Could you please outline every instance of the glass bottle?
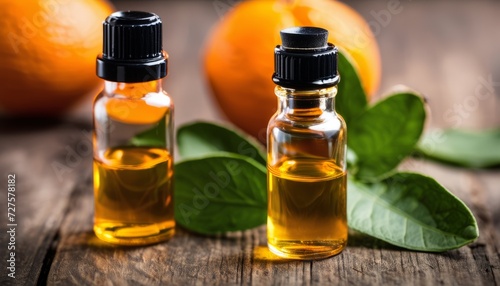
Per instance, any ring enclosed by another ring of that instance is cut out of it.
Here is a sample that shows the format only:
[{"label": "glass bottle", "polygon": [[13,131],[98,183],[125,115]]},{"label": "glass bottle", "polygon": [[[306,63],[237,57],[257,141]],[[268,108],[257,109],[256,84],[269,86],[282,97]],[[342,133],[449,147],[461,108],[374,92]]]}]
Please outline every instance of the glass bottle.
[{"label": "glass bottle", "polygon": [[312,27],[296,27],[281,30],[282,45],[277,46],[275,50],[275,72],[272,80],[277,84],[275,91],[278,98],[278,110],[270,120],[267,131],[268,207],[267,233],[269,250],[282,257],[294,259],[320,259],[340,253],[346,247],[348,230],[346,212],[346,125],[341,116],[335,112],[335,99],[339,77],[337,70],[337,49],[331,44],[327,43],[328,31],[320,28]]},{"label": "glass bottle", "polygon": [[144,245],[167,240],[173,236],[175,227],[173,201],[173,105],[171,98],[162,89],[161,79],[167,75],[167,55],[162,49],[162,23],[157,15],[145,12],[129,11],[112,13],[104,22],[104,38],[103,53],[97,57],[97,75],[104,80],[104,90],[95,98],[93,107],[94,189],[95,212],[94,217],[94,231],[98,238],[111,243],[126,245]]}]

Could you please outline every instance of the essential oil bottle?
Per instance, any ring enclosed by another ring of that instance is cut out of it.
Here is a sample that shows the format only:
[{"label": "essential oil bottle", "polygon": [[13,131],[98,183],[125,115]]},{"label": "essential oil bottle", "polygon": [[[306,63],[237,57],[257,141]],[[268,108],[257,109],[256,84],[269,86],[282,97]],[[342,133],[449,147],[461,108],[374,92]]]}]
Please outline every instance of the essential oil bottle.
[{"label": "essential oil bottle", "polygon": [[278,100],[278,110],[270,120],[267,131],[268,209],[267,231],[269,250],[282,257],[293,259],[322,259],[339,253],[346,247],[348,232],[346,213],[346,127],[344,120],[335,110],[335,98],[340,77],[337,71],[337,50],[335,46],[327,42],[328,30],[316,27],[296,27],[281,30],[282,45],[275,47],[275,72],[272,79],[277,85],[275,90]]},{"label": "essential oil bottle", "polygon": [[157,15],[145,12],[129,11],[112,13],[103,23],[103,53],[97,57],[97,75],[104,80],[104,90],[94,99],[93,112],[94,199],[95,203],[94,230],[97,237],[107,242],[123,245],[144,245],[167,240],[173,236],[175,227],[173,201],[173,104],[171,99],[162,89],[161,79],[167,75],[167,55],[162,49],[162,22]]}]

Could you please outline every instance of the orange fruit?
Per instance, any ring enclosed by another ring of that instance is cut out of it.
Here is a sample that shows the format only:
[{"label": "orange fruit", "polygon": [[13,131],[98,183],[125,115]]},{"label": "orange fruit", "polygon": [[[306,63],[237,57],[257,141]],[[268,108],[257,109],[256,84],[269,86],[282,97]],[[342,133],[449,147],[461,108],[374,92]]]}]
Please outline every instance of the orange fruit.
[{"label": "orange fruit", "polygon": [[95,74],[96,55],[102,51],[102,21],[114,10],[108,2],[101,0],[28,0],[19,1],[0,0],[0,6],[2,10],[0,20],[0,70],[0,110],[10,114],[36,116],[53,116],[61,113],[69,108],[82,97],[96,90],[101,85],[101,81]]},{"label": "orange fruit", "polygon": [[359,73],[363,86],[369,96],[377,90],[380,81],[381,69],[379,49],[376,40],[367,23],[356,11],[343,3],[331,0],[276,0],[272,1],[250,0],[241,3],[232,9],[214,28],[206,43],[204,57],[204,70],[210,87],[221,109],[232,123],[264,142],[267,123],[269,119],[276,110],[277,100],[274,94],[274,84],[271,79],[274,69],[273,51],[275,46],[281,43],[279,30],[294,26],[317,26],[329,30],[329,41],[348,53],[353,60],[353,64]]}]

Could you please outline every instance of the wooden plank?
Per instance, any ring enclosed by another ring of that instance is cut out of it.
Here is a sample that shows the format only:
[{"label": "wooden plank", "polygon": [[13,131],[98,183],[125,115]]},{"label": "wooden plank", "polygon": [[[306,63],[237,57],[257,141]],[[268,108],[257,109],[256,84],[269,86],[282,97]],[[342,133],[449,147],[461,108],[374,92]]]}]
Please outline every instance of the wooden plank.
[{"label": "wooden plank", "polygon": [[487,245],[481,245],[484,250],[482,254],[485,258],[486,262],[485,268],[487,269],[488,264],[491,265],[492,274],[496,285],[500,285],[500,188],[500,172],[497,170],[484,170],[475,172],[474,180],[476,185],[484,191],[480,193],[480,199],[486,207],[485,211],[479,215],[485,223],[481,229],[483,237],[485,238]]},{"label": "wooden plank", "polygon": [[84,284],[125,284],[156,285],[164,283],[171,285],[182,285],[198,283],[218,283],[241,284],[243,276],[248,278],[252,248],[252,241],[258,233],[258,229],[249,231],[229,238],[215,238],[193,235],[179,228],[173,239],[166,243],[146,247],[122,248],[107,244],[97,239],[92,232],[92,217],[93,197],[88,191],[93,187],[89,177],[78,185],[70,202],[71,211],[66,218],[61,228],[60,241],[47,283],[51,285]]},{"label": "wooden plank", "polygon": [[[2,124],[9,124],[22,131],[2,129],[0,145],[0,174],[3,178],[10,172],[18,173],[19,206],[19,240],[20,258],[16,282],[20,284],[47,283],[51,285],[85,284],[182,285],[228,284],[263,285],[279,284],[400,285],[500,285],[499,249],[500,199],[498,170],[478,172],[428,163],[411,163],[407,168],[432,175],[469,205],[479,219],[481,238],[472,245],[440,254],[433,254],[405,251],[368,237],[352,232],[347,249],[334,258],[317,261],[287,261],[276,257],[267,251],[265,227],[221,237],[207,237],[193,234],[179,228],[176,235],[168,242],[146,247],[125,248],[108,245],[98,240],[92,232],[92,205],[91,156],[86,155],[75,161],[60,181],[47,162],[65,163],[70,149],[77,150],[79,144],[85,144],[90,120],[90,103],[79,111],[83,124],[73,123],[31,127],[31,120],[23,124],[2,120]],[[484,31],[487,26],[498,27],[498,2],[453,3],[449,1],[431,2],[402,2],[404,8],[378,35],[384,62],[384,78],[381,90],[402,82],[421,89],[429,98],[434,117],[433,126],[451,126],[442,114],[451,106],[461,103],[478,86],[477,75],[487,76],[491,69],[486,62],[498,51],[500,40]],[[169,78],[165,82],[165,87],[172,95],[177,108],[176,121],[182,123],[196,119],[223,120],[210,97],[201,74],[200,54],[203,41],[210,27],[219,18],[212,1],[168,1],[164,2],[122,1],[116,3],[117,9],[137,9],[157,12],[165,22],[165,47],[171,54]],[[469,113],[470,119],[462,126],[483,127],[499,123],[498,99],[489,96],[475,111]],[[368,20],[373,20],[373,13],[386,8],[386,1],[350,1]],[[474,35],[468,46],[456,48],[463,41],[456,27],[465,27],[467,35]],[[467,24],[449,28],[450,22],[442,21],[440,16],[461,19]],[[472,62],[468,74],[460,74],[462,64]],[[4,286],[11,281],[2,275],[0,282]],[[0,236],[0,245],[6,245],[6,236]],[[4,216],[0,230],[5,231]],[[481,45],[486,39],[490,45]],[[5,261],[5,253],[0,258]]]},{"label": "wooden plank", "polygon": [[[8,174],[16,174],[16,189],[15,216],[17,225],[15,247],[16,266],[15,280],[7,276],[7,271],[2,272],[0,284],[5,285],[14,282],[19,285],[24,284],[32,285],[37,283],[39,275],[44,275],[48,274],[48,268],[44,269],[44,264],[49,268],[53,243],[57,240],[59,226],[68,210],[67,203],[80,169],[86,168],[83,162],[86,157],[90,156],[89,139],[81,140],[85,136],[81,131],[88,132],[88,126],[54,121],[11,119],[2,118],[0,149],[0,170],[2,189],[6,188]],[[0,244],[6,247],[10,237],[6,235],[7,213],[2,215]],[[2,265],[5,265],[9,251],[2,251],[1,257]],[[1,198],[3,202],[7,202],[7,192],[1,192]]]},{"label": "wooden plank", "polygon": [[[495,281],[493,275],[500,267],[497,260],[492,259],[499,253],[492,248],[495,244],[494,237],[484,237],[473,245],[440,254],[434,254],[405,251],[360,234],[351,234],[348,247],[343,253],[333,258],[317,261],[289,261],[277,258],[266,249],[266,236],[264,227],[248,231],[229,237],[214,238],[195,235],[179,229],[175,237],[169,242],[147,247],[133,248],[122,248],[108,245],[98,240],[92,233],[92,197],[88,190],[92,188],[90,177],[81,183],[71,201],[71,210],[61,227],[60,242],[49,276],[48,284],[61,285],[79,283],[156,285],[168,282],[174,285],[205,283],[250,284],[262,285],[277,284],[321,284],[329,283],[365,285],[381,284],[388,285],[432,285],[436,284],[451,285],[491,284]],[[439,177],[439,172],[450,172],[445,167],[429,164],[429,170]],[[465,184],[462,190],[464,195],[469,185]],[[486,227],[480,222],[482,232]]]},{"label": "wooden plank", "polygon": [[[401,251],[392,247],[376,241],[370,245],[370,238],[362,237],[362,244],[350,243],[348,248],[340,255],[334,258],[318,261],[307,262],[287,261],[274,257],[269,253],[264,245],[257,246],[253,252],[252,278],[251,282],[257,285],[268,284],[294,284],[299,283],[307,285],[331,283],[365,285],[382,284],[386,285],[417,284],[432,285],[438,283],[449,285],[469,285],[481,280],[481,274],[472,265],[470,251],[466,248],[441,255]],[[466,255],[469,259],[463,259]]]},{"label": "wooden plank", "polygon": [[92,215],[93,197],[88,191],[93,187],[89,176],[87,180],[82,181],[78,186],[71,201],[72,210],[67,216],[61,228],[60,241],[47,283],[51,285],[86,284],[93,284],[102,285],[110,283],[120,285],[124,284],[153,285],[165,284],[180,285],[199,283],[218,283],[241,284],[242,271],[246,253],[241,251],[251,237],[238,236],[230,238],[213,238],[191,234],[181,229],[177,229],[176,235],[168,242],[146,247],[133,247],[127,248],[114,246],[100,241],[94,235],[92,231]]},{"label": "wooden plank", "polygon": [[409,169],[429,175],[433,177],[449,190],[460,198],[472,211],[478,222],[480,232],[480,236],[476,242],[466,247],[459,249],[469,248],[470,252],[464,257],[471,263],[467,267],[475,266],[475,271],[481,273],[482,282],[486,285],[494,281],[498,284],[500,265],[499,256],[500,258],[499,245],[500,238],[498,230],[495,225],[498,219],[498,215],[494,212],[500,205],[500,196],[496,195],[492,195],[496,186],[500,185],[500,176],[498,170],[494,171],[475,171],[457,167],[438,164],[420,160],[411,160],[411,163],[406,162],[404,169]]},{"label": "wooden plank", "polygon": [[[166,243],[140,248],[122,248],[107,245],[97,240],[92,233],[92,198],[87,190],[91,189],[90,179],[81,182],[71,201],[72,210],[67,216],[61,228],[60,241],[49,276],[48,284],[137,284],[150,285],[166,283],[175,285],[190,284],[254,284],[259,285],[282,284],[348,284],[365,285],[382,284],[386,285],[421,284],[467,285],[481,283],[487,285],[493,283],[492,272],[499,268],[495,260],[485,261],[498,254],[493,247],[495,237],[485,237],[474,245],[441,254],[433,254],[403,251],[379,241],[359,234],[352,234],[347,249],[337,257],[319,261],[287,261],[276,257],[267,250],[265,228],[259,228],[228,237],[213,238],[195,235],[179,229],[175,237]],[[219,116],[213,105],[208,104],[207,91],[199,77],[180,77],[181,72],[189,75],[199,73],[200,66],[198,61],[175,62],[177,58],[187,59],[194,52],[189,48],[201,44],[200,39],[207,33],[198,26],[208,27],[216,18],[209,4],[181,4],[177,2],[168,2],[161,6],[145,3],[124,2],[118,4],[118,8],[140,8],[157,12],[168,26],[169,20],[179,26],[188,27],[192,37],[183,29],[168,30],[166,48],[171,52],[171,76],[167,82],[178,108],[179,121],[183,122],[198,118],[215,119]],[[414,86],[424,86],[426,93],[433,94],[432,109],[439,110],[452,103],[456,98],[445,100],[435,96],[454,92],[450,86],[440,84],[430,85],[430,80],[439,80],[441,73],[439,69],[428,68],[440,60],[440,54],[417,53],[421,38],[429,38],[428,31],[417,26],[414,33],[409,33],[401,23],[408,20],[419,21],[432,10],[432,6],[417,3],[409,8],[379,35],[384,62],[388,62],[384,71],[394,75],[385,79],[382,90],[394,83],[404,82],[410,79]],[[476,184],[469,179],[455,179],[471,177],[469,171],[428,164],[426,171],[436,177],[475,210],[487,209],[481,196],[484,188],[479,188],[476,195],[471,196],[469,187]],[[354,5],[363,6],[365,16],[384,8],[385,2],[375,2],[361,1]],[[431,34],[430,47],[440,44],[439,35]],[[204,23],[196,26],[185,19],[194,17]],[[203,100],[203,108],[190,105],[193,101]],[[391,61],[389,57],[406,57],[405,61]],[[491,223],[485,220],[481,222],[481,232]],[[412,170],[419,170],[419,166],[412,165]],[[186,86],[192,87],[189,92],[185,91]]]}]

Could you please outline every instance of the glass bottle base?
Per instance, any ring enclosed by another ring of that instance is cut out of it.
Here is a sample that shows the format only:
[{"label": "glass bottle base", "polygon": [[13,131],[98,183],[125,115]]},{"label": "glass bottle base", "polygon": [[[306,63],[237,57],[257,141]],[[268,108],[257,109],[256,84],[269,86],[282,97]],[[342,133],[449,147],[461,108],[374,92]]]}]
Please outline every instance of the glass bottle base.
[{"label": "glass bottle base", "polygon": [[165,222],[167,223],[145,224],[130,224],[104,223],[94,224],[94,232],[98,238],[106,242],[119,245],[132,246],[136,246],[153,244],[168,240],[175,234],[175,224],[171,222]]},{"label": "glass bottle base", "polygon": [[289,240],[283,240],[272,243],[268,243],[268,247],[271,252],[281,257],[289,259],[311,260],[327,258],[338,254],[345,248],[347,240],[321,241],[311,241]]}]

